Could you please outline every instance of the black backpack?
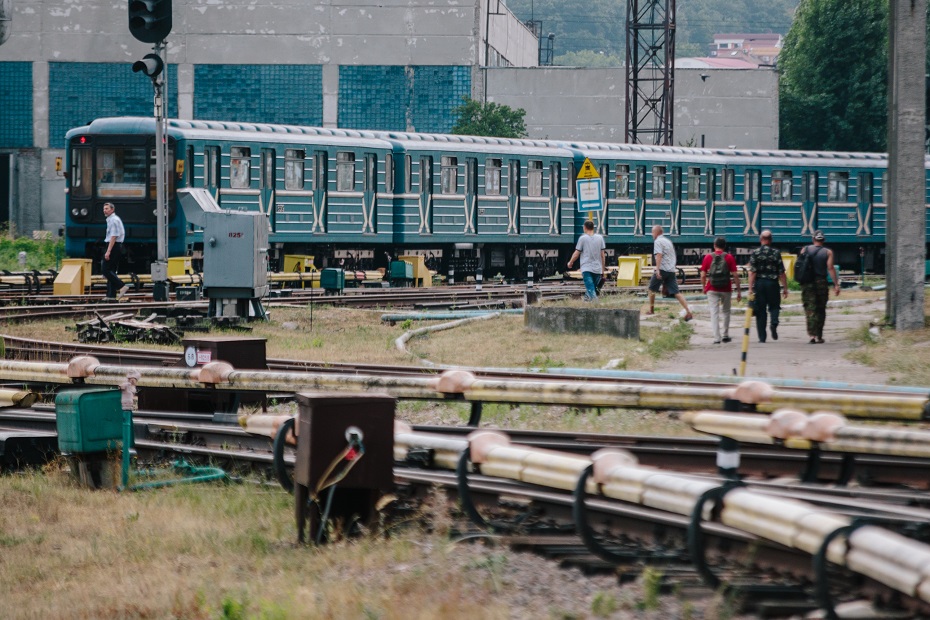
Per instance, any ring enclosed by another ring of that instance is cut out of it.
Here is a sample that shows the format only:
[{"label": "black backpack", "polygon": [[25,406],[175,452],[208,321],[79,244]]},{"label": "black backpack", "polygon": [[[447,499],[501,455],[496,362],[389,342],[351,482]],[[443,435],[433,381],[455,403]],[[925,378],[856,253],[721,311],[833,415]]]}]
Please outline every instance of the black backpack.
[{"label": "black backpack", "polygon": [[[813,282],[815,277],[814,264],[814,256],[818,253],[820,248],[816,246],[807,246],[801,250],[796,260],[794,270],[794,280],[800,284],[807,284]],[[815,247],[816,251],[810,254],[807,250],[811,247]]]},{"label": "black backpack", "polygon": [[726,287],[730,281],[731,277],[729,268],[726,261],[726,252],[714,255],[708,274],[711,286],[719,288]]}]

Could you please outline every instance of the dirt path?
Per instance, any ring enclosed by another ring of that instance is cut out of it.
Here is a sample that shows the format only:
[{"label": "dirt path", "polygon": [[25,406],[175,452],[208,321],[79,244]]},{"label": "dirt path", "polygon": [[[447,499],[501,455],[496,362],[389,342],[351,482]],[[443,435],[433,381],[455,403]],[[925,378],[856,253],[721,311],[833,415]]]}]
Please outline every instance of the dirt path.
[{"label": "dirt path", "polygon": [[[824,332],[824,344],[811,345],[807,336],[803,309],[799,304],[783,305],[779,328],[779,341],[774,341],[769,337],[766,343],[759,343],[753,317],[747,359],[746,376],[819,380],[856,383],[886,384],[890,376],[869,367],[847,360],[844,355],[854,347],[849,338],[850,330],[858,328],[872,320],[885,315],[885,300],[845,300],[841,298],[829,301]],[[745,309],[735,306],[730,325],[731,343],[713,344],[708,307],[702,304],[691,304],[694,311],[694,332],[690,341],[691,348],[659,363],[656,372],[713,375],[730,375],[739,370],[745,321]]]}]

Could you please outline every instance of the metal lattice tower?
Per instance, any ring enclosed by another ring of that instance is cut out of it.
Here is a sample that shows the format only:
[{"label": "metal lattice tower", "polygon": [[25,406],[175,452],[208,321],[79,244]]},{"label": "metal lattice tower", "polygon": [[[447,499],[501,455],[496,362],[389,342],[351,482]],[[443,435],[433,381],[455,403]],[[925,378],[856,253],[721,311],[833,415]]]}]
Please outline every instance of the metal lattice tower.
[{"label": "metal lattice tower", "polygon": [[626,102],[625,121],[627,142],[660,145],[673,145],[673,122],[676,0],[627,0],[626,54]]}]

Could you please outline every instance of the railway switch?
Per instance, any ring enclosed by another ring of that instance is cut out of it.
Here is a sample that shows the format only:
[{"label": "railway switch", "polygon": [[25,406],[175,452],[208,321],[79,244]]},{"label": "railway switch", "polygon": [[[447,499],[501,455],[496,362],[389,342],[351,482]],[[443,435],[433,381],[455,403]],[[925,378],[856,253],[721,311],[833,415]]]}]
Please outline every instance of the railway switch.
[{"label": "railway switch", "polygon": [[299,542],[303,543],[308,522],[311,539],[318,544],[330,539],[333,534],[350,535],[355,524],[367,524],[376,517],[378,500],[393,489],[393,433],[396,398],[380,394],[354,394],[304,393],[297,396],[299,409],[298,424],[298,447],[294,470],[295,512]]}]

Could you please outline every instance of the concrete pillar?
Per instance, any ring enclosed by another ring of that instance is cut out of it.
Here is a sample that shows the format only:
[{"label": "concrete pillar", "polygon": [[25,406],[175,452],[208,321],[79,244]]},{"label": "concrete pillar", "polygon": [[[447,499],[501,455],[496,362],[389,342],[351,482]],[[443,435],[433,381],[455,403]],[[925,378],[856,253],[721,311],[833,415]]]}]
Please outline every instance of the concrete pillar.
[{"label": "concrete pillar", "polygon": [[32,63],[33,93],[33,146],[37,148],[49,148],[49,63],[45,61],[37,61]]},{"label": "concrete pillar", "polygon": [[890,322],[900,331],[924,327],[924,277],[926,245],[925,167],[924,160],[925,112],[925,92],[926,22],[927,0],[890,0],[889,31],[888,137],[889,159],[888,181],[890,187],[887,198],[888,216],[886,243],[886,271],[887,281],[886,312]]},{"label": "concrete pillar", "polygon": [[194,80],[194,65],[190,63],[176,64],[177,88],[177,106],[178,114],[176,118],[190,120],[194,118],[194,91],[195,87]]},{"label": "concrete pillar", "polygon": [[323,65],[322,69],[323,107],[323,127],[333,128],[338,127],[338,109],[339,87],[339,64],[328,63]]}]

